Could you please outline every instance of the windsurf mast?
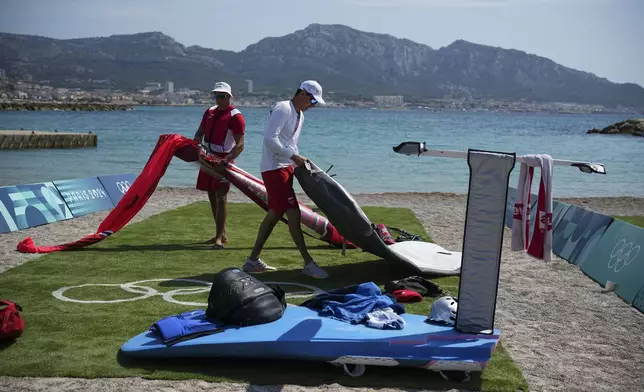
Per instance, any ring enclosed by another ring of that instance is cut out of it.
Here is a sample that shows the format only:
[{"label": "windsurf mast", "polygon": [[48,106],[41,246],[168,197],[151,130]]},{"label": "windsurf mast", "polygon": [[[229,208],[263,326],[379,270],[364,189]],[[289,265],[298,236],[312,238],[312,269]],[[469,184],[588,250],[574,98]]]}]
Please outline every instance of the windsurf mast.
[{"label": "windsurf mast", "polygon": [[[426,149],[426,142],[417,142],[409,141],[407,142],[403,142],[393,148],[394,152],[405,155],[428,156],[467,159],[468,155],[468,151],[435,150]],[[578,167],[580,171],[591,174],[593,173],[602,174],[606,174],[606,170],[603,163],[598,163],[577,161],[553,159],[553,164],[557,165]],[[520,156],[517,156],[515,161],[523,163],[524,159]]]}]

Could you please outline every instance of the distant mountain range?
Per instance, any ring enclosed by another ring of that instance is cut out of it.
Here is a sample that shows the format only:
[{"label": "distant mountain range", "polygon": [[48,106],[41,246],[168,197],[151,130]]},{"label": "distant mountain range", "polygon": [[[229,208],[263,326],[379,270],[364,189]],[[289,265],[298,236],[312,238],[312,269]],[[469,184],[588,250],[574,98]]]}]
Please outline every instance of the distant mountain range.
[{"label": "distant mountain range", "polygon": [[177,87],[207,90],[217,80],[227,80],[237,92],[245,91],[245,79],[253,79],[256,90],[291,93],[301,80],[312,78],[319,80],[326,91],[344,95],[370,97],[376,94],[404,95],[406,100],[416,98],[455,98],[517,100],[544,102],[571,102],[602,105],[612,108],[620,106],[638,109],[644,108],[644,88],[634,83],[617,84],[591,74],[562,66],[549,59],[516,50],[480,45],[461,40],[436,50],[426,45],[388,35],[359,31],[343,25],[312,25],[284,36],[265,38],[239,52],[209,49],[198,46],[185,46],[160,32],[64,40],[35,36],[0,33],[0,68],[7,70],[8,75],[31,74],[36,81],[46,79],[57,85],[64,84],[66,79],[90,80],[107,80],[112,88],[129,89],[144,86],[147,81],[173,81]]}]

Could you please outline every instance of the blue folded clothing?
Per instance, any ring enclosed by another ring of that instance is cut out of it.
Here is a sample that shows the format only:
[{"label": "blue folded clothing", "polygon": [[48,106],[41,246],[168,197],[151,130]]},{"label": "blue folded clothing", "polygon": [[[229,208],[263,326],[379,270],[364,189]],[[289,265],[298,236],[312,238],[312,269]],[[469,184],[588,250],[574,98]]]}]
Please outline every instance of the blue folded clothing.
[{"label": "blue folded clothing", "polygon": [[360,285],[356,284],[341,288],[330,290],[323,293],[319,294],[312,298],[305,301],[300,305],[308,308],[316,310],[320,310],[325,301],[343,301],[346,294],[356,293],[359,286]]},{"label": "blue folded clothing", "polygon": [[400,305],[392,296],[387,295],[383,295],[379,287],[374,282],[367,282],[328,293],[319,295],[315,300],[309,302],[311,308],[320,308],[320,315],[327,316],[343,321],[354,324],[358,324],[365,321],[368,313],[380,309],[387,308],[391,308],[398,313],[405,313],[404,306]]},{"label": "blue folded clothing", "polygon": [[389,307],[394,304],[390,297],[380,295],[374,296],[364,296],[356,294],[347,294],[345,297],[345,302],[329,301],[325,302],[319,315],[329,316],[355,324],[363,322],[369,313],[375,310]]},{"label": "blue folded clothing", "polygon": [[217,323],[212,320],[207,318],[205,310],[195,310],[163,318],[154,323],[149,330],[158,334],[161,340],[165,343],[176,342],[184,339],[181,338],[190,338],[215,333],[222,330],[224,323]]}]

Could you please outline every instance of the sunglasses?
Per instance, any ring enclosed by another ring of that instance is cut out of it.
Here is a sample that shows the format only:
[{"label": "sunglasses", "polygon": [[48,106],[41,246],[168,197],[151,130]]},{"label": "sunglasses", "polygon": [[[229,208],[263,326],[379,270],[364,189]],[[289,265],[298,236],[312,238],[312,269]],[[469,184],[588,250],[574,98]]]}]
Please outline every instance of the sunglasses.
[{"label": "sunglasses", "polygon": [[215,94],[215,98],[220,99],[227,99],[229,95],[224,93],[222,94]]},{"label": "sunglasses", "polygon": [[313,96],[311,93],[306,92],[309,97],[310,97],[310,101],[312,105],[316,105],[318,102]]}]

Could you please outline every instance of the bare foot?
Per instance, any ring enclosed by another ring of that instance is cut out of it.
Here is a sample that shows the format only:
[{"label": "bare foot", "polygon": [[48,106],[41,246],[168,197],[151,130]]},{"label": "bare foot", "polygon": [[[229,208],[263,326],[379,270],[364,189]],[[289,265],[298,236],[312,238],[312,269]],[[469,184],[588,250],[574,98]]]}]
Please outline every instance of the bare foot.
[{"label": "bare foot", "polygon": [[227,240],[224,241],[224,237],[223,236],[219,238],[215,238],[213,249],[224,249],[224,244],[227,243]]},{"label": "bare foot", "polygon": [[218,240],[216,236],[214,236],[210,239],[204,242],[207,244],[228,244],[229,242],[229,241],[228,237],[224,234],[218,242]]}]

